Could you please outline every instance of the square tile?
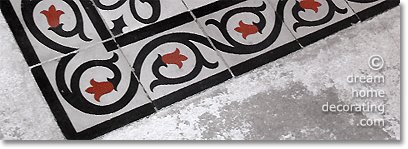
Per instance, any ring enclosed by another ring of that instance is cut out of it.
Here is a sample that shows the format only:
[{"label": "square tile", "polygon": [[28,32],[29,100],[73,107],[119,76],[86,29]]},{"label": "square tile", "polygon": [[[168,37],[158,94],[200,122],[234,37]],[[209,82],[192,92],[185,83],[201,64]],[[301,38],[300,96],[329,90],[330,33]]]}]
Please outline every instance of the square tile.
[{"label": "square tile", "polygon": [[51,61],[39,66],[33,68],[32,70],[37,82],[53,112],[62,131],[68,139],[91,139],[98,136],[149,115],[155,112],[154,106],[133,74],[130,66],[123,54],[118,50],[109,52],[105,49],[103,44],[98,44],[87,49],[84,49],[57,60]]},{"label": "square tile", "polygon": [[[7,17],[7,21],[13,25],[12,30],[16,37],[25,57],[30,66],[43,62],[74,51],[83,48],[89,47],[106,39],[110,38],[110,34],[103,24],[102,19],[98,19],[97,11],[90,2],[77,0],[69,1],[41,0],[14,0],[10,1],[2,1],[2,5],[9,8],[2,10],[11,17]],[[30,42],[18,40],[25,40],[22,38],[28,38]],[[28,51],[32,48],[35,51]]]},{"label": "square tile", "polygon": [[[284,56],[301,48],[299,44],[284,24],[280,18],[276,16],[272,5],[266,0],[252,0],[250,1],[241,2],[210,14],[202,16],[197,19],[200,24],[211,39],[217,50],[219,50],[222,56],[231,68],[234,75],[239,75]],[[228,5],[232,2],[225,1],[217,3],[219,6]]]},{"label": "square tile", "polygon": [[118,35],[126,33],[148,25],[182,13],[187,11],[187,9],[181,0],[150,0],[146,1],[134,0],[122,0],[118,1],[104,0],[92,0],[106,22],[108,27],[114,35]]},{"label": "square tile", "polygon": [[294,35],[304,47],[317,41],[337,32],[352,25],[353,23],[357,23],[358,19],[355,15],[353,11],[344,0],[278,0],[280,1],[272,0],[269,1],[275,6],[275,10],[283,19],[285,23]]},{"label": "square tile", "polygon": [[[216,51],[211,47],[210,43],[204,35],[198,25],[193,21],[152,36],[121,47],[124,54],[132,65],[135,73],[158,109],[169,105],[173,103],[184,99],[196,93],[232,78],[232,76],[229,72],[227,67],[218,56]],[[118,39],[119,44],[123,41],[128,39]]]},{"label": "square tile", "polygon": [[389,9],[399,5],[400,0],[346,0],[349,5],[356,13],[359,18],[363,21],[381,13]]}]

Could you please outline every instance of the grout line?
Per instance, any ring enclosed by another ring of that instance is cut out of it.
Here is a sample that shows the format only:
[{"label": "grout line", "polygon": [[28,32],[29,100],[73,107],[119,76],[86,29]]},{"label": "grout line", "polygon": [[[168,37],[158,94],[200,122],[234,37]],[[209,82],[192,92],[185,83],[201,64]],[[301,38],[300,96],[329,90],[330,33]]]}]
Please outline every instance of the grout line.
[{"label": "grout line", "polygon": [[[198,26],[203,33],[205,37],[209,42],[212,47],[213,48],[214,48],[217,54],[217,55],[221,60],[227,68],[230,73],[234,79],[236,77],[232,71],[230,66],[225,60],[221,54],[220,50],[217,49],[214,44],[211,40],[209,36],[202,25],[199,23],[197,18],[194,14],[188,7],[186,3],[185,4],[184,0],[181,0],[185,7],[194,19],[194,21]],[[215,13],[217,12],[212,12]]]},{"label": "grout line", "polygon": [[[357,15],[357,17],[359,21],[359,22],[363,22],[360,20],[362,20],[357,14],[357,13],[347,0],[344,0],[349,7],[349,9],[350,7],[353,12],[356,17]],[[357,21],[357,23],[358,23],[358,22]]]},{"label": "grout line", "polygon": [[[75,53],[79,53],[80,51],[80,49],[73,51],[66,54],[61,55],[48,60],[46,60],[37,64],[30,66],[29,65],[29,69],[33,69],[32,68],[40,66],[53,61],[60,59],[62,59],[62,58]],[[89,48],[88,46],[87,48]]]},{"label": "grout line", "polygon": [[268,2],[272,7],[272,11],[273,9],[276,18],[274,19],[279,19],[283,22],[282,23],[289,32],[291,35],[300,46],[302,50],[303,49],[306,48],[300,43],[298,39],[290,29],[288,25],[286,23],[283,18],[285,16],[280,16],[277,12],[273,6],[275,6],[269,1],[271,0],[267,0],[267,4]]},{"label": "grout line", "polygon": [[98,8],[92,0],[91,2],[93,6],[97,11],[98,14],[102,19],[105,27],[108,31],[111,36],[111,37],[106,40],[111,40],[113,39],[117,45],[118,48],[120,48],[119,44],[117,44],[116,39],[117,38],[127,33],[123,33],[123,32],[117,35],[114,35],[109,27],[106,20],[103,16]]},{"label": "grout line", "polygon": [[[124,53],[122,48],[117,45],[118,47],[117,52],[118,50],[121,54],[122,55],[123,55],[125,60],[128,65],[128,66],[130,69],[133,76],[135,77],[138,82],[138,84],[142,87],[143,91],[146,95],[148,99],[154,106],[154,108],[156,112],[158,111],[157,107],[154,105],[153,100],[147,92],[145,87],[144,86],[141,82],[137,75],[136,74],[134,69],[132,65],[129,60]],[[114,40],[115,42],[116,44],[116,40]]]},{"label": "grout line", "polygon": [[148,99],[154,106],[155,111],[158,112],[158,110],[153,101],[153,100],[147,92],[145,87],[144,86],[141,82],[139,78],[137,76],[134,69],[131,64],[130,62],[123,52],[122,48],[120,46],[118,50],[122,55],[123,55],[125,60],[128,65],[128,66],[130,69],[132,74],[136,79],[137,80],[139,85],[142,87],[143,91],[146,95]]},{"label": "grout line", "polygon": [[[120,52],[123,57],[124,55],[124,58],[130,69],[132,74],[136,79],[137,80],[139,85],[142,87],[143,91],[146,95],[148,99],[153,105],[154,108],[157,113],[158,111],[158,110],[156,106],[154,104],[152,99],[148,93],[147,93],[146,89],[143,84],[142,84],[140,80],[135,73],[135,71],[132,65],[127,57],[124,53],[122,47],[117,43],[116,38],[121,36],[125,33],[117,34],[119,35],[114,35],[110,29],[109,28],[107,24],[105,19],[101,14],[98,9],[97,9],[98,15],[100,15],[104,22],[105,27],[106,27],[109,32],[111,36],[111,38],[108,38],[114,41],[117,48],[116,50]],[[99,8],[93,3],[95,2],[92,2],[92,4],[95,8]],[[112,52],[115,51],[114,49]]]},{"label": "grout line", "polygon": [[147,93],[146,89],[143,84],[142,84],[140,80],[135,73],[135,71],[132,65],[127,57],[124,53],[122,47],[117,43],[116,38],[123,35],[125,33],[123,33],[116,35],[115,36],[109,28],[106,22],[105,17],[104,19],[100,12],[94,3],[93,1],[92,4],[97,10],[99,16],[100,15],[103,20],[105,27],[109,32],[109,33],[111,36],[112,37],[108,39],[114,41],[117,48],[117,49],[110,52],[119,51],[121,55],[122,55],[129,67],[133,76],[135,77],[138,82],[138,84],[142,87],[143,91],[146,95],[148,99],[154,106],[155,111],[157,112],[158,110],[156,106],[154,104],[152,99],[148,93]]},{"label": "grout line", "polygon": [[[101,36],[96,37],[102,40],[94,43],[87,44],[86,46],[82,47],[80,47],[76,50],[72,52],[66,53],[68,54],[63,54],[59,56],[54,57],[50,59],[42,61],[42,63],[40,60],[40,63],[30,66],[29,65],[29,69],[31,69],[33,68],[47,63],[53,61],[60,59],[71,54],[80,52],[84,50],[86,50],[90,48],[99,44],[102,44],[111,40],[114,40],[115,38],[109,29],[104,18],[102,16],[95,5],[94,2],[91,1],[92,6],[96,8],[98,14],[103,20],[104,25],[105,27],[109,32],[111,36],[111,37],[104,40],[100,37]],[[48,48],[51,50],[54,50],[50,48]],[[91,17],[90,15],[89,17]],[[116,44],[116,41],[115,42]]]},{"label": "grout line", "polygon": [[114,36],[108,26],[105,19],[98,9],[98,7],[93,3],[95,2],[91,1],[92,6],[96,9],[97,14],[100,16],[103,21],[103,23],[105,27],[108,31],[111,36],[111,37],[107,39],[114,39]]},{"label": "grout line", "polygon": [[[76,50],[65,54],[61,53],[61,55],[45,60],[42,61],[42,63],[40,59],[40,63],[34,64],[36,65],[29,66],[30,69],[47,63],[53,61],[57,60],[74,53],[78,53],[83,51],[86,50],[90,49],[90,48],[99,44],[102,44],[106,42],[110,41],[114,39],[112,36],[111,38],[110,38],[93,43],[90,43],[85,46],[81,47]],[[49,48],[50,50],[54,51],[53,49]]]},{"label": "grout line", "polygon": [[[128,59],[123,52],[122,48],[119,45],[116,40],[116,38],[122,35],[123,35],[123,33],[115,36],[108,27],[106,21],[102,16],[98,9],[97,10],[99,17],[100,15],[103,20],[103,21],[105,28],[110,32],[108,33],[112,36],[110,38],[103,40],[102,40],[99,42],[94,43],[78,49],[72,52],[58,56],[31,66],[29,66],[29,69],[33,69],[34,68],[45,64],[62,58],[72,54],[82,52],[80,51],[86,50],[90,48],[99,44],[103,44],[104,43],[112,40],[114,41],[117,48],[118,49],[116,49],[110,52],[119,51],[122,56],[124,56],[124,58],[130,69],[132,74],[136,79],[137,80],[139,85],[142,87],[143,91],[146,95],[149,101],[154,105],[153,101],[149,94],[147,92],[145,88],[142,84],[140,80],[135,73],[133,68]],[[97,8],[95,5],[93,1],[92,3],[92,6],[96,8]],[[154,106],[155,111],[157,112],[158,110],[156,106]]]}]

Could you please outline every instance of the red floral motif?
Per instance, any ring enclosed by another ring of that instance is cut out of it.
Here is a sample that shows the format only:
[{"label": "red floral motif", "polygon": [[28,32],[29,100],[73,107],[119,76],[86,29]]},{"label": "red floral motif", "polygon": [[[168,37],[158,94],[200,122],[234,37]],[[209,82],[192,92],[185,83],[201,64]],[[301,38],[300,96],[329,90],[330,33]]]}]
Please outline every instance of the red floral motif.
[{"label": "red floral motif", "polygon": [[166,64],[173,64],[177,65],[179,69],[181,69],[183,65],[182,61],[186,61],[188,58],[185,56],[181,54],[180,55],[180,51],[177,47],[176,50],[174,52],[167,54],[163,56],[162,56],[161,60]]},{"label": "red floral motif", "polygon": [[48,23],[51,28],[54,28],[59,26],[60,24],[60,16],[65,13],[64,12],[60,10],[56,10],[55,6],[53,5],[51,5],[48,10],[49,11],[45,10],[41,11],[40,13],[46,16],[47,18]]},{"label": "red floral motif", "polygon": [[302,7],[304,9],[310,9],[314,11],[316,14],[318,11],[318,7],[322,6],[321,5],[321,3],[317,2],[314,0],[302,0],[300,3],[300,7]]},{"label": "red floral motif", "polygon": [[94,99],[98,102],[100,102],[100,97],[113,91],[114,89],[114,87],[112,83],[108,81],[106,82],[96,82],[93,78],[90,82],[90,83],[92,86],[86,89],[86,92],[92,94],[94,94]]},{"label": "red floral motif", "polygon": [[259,31],[257,26],[255,25],[246,24],[241,20],[239,23],[239,27],[235,28],[234,30],[242,34],[242,37],[245,39],[247,39],[247,36],[258,33],[258,31]]}]

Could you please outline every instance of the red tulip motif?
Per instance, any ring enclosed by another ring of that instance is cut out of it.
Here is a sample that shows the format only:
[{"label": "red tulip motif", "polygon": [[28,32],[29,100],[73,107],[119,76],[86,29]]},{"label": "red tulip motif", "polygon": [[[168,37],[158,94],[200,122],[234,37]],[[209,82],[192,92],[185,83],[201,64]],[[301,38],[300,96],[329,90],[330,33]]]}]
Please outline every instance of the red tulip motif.
[{"label": "red tulip motif", "polygon": [[111,92],[114,90],[114,87],[112,83],[108,81],[106,82],[96,82],[93,78],[90,82],[90,83],[92,86],[86,89],[86,92],[92,94],[94,94],[94,98],[97,102],[101,102],[100,101],[101,96],[102,96]]},{"label": "red tulip motif", "polygon": [[257,26],[255,25],[246,24],[241,20],[239,23],[239,27],[235,28],[234,30],[242,34],[242,37],[245,39],[247,39],[247,36],[258,33],[259,31]]},{"label": "red tulip motif", "polygon": [[316,13],[320,10],[317,8],[321,6],[321,3],[317,2],[314,0],[302,0],[300,3],[300,7],[302,7],[304,9],[310,9],[314,11]]},{"label": "red tulip motif", "polygon": [[180,51],[177,47],[176,50],[174,52],[167,54],[163,55],[161,59],[163,63],[168,64],[173,64],[177,65],[180,70],[183,66],[183,63],[182,62],[187,60],[188,58],[180,53]]},{"label": "red tulip motif", "polygon": [[60,24],[60,16],[65,13],[64,12],[60,10],[57,10],[54,5],[51,5],[48,10],[44,10],[40,12],[42,14],[46,16],[48,23],[50,27],[51,28],[55,28],[59,26]]}]

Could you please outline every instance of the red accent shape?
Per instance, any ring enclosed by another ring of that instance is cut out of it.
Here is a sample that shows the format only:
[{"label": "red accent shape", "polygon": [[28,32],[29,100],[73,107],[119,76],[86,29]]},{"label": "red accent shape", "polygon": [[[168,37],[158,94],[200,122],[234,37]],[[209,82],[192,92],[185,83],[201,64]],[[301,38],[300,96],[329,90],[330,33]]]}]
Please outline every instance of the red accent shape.
[{"label": "red accent shape", "polygon": [[60,10],[56,10],[55,6],[53,5],[51,5],[48,10],[49,11],[45,10],[41,11],[40,13],[45,15],[47,18],[48,23],[51,28],[54,28],[60,25],[60,16],[65,13],[64,12]]},{"label": "red accent shape", "polygon": [[167,54],[163,55],[161,59],[165,64],[174,64],[178,66],[179,68],[180,69],[181,69],[183,65],[182,61],[186,61],[188,58],[185,56],[181,54],[180,55],[180,51],[177,47],[176,50],[174,52]]},{"label": "red accent shape", "polygon": [[254,34],[255,34],[259,31],[257,26],[255,25],[246,24],[241,20],[239,23],[239,27],[235,28],[234,30],[240,33],[242,33],[242,36],[245,40],[247,37],[248,36]]},{"label": "red accent shape", "polygon": [[317,2],[314,0],[302,0],[300,3],[300,7],[302,7],[304,9],[310,9],[314,11],[316,14],[318,11],[318,7],[322,6],[321,5],[321,3]]},{"label": "red accent shape", "polygon": [[93,78],[90,82],[90,83],[92,86],[86,89],[86,92],[92,94],[94,94],[94,99],[98,102],[100,102],[100,97],[113,91],[114,87],[112,83],[110,82],[96,82]]}]

